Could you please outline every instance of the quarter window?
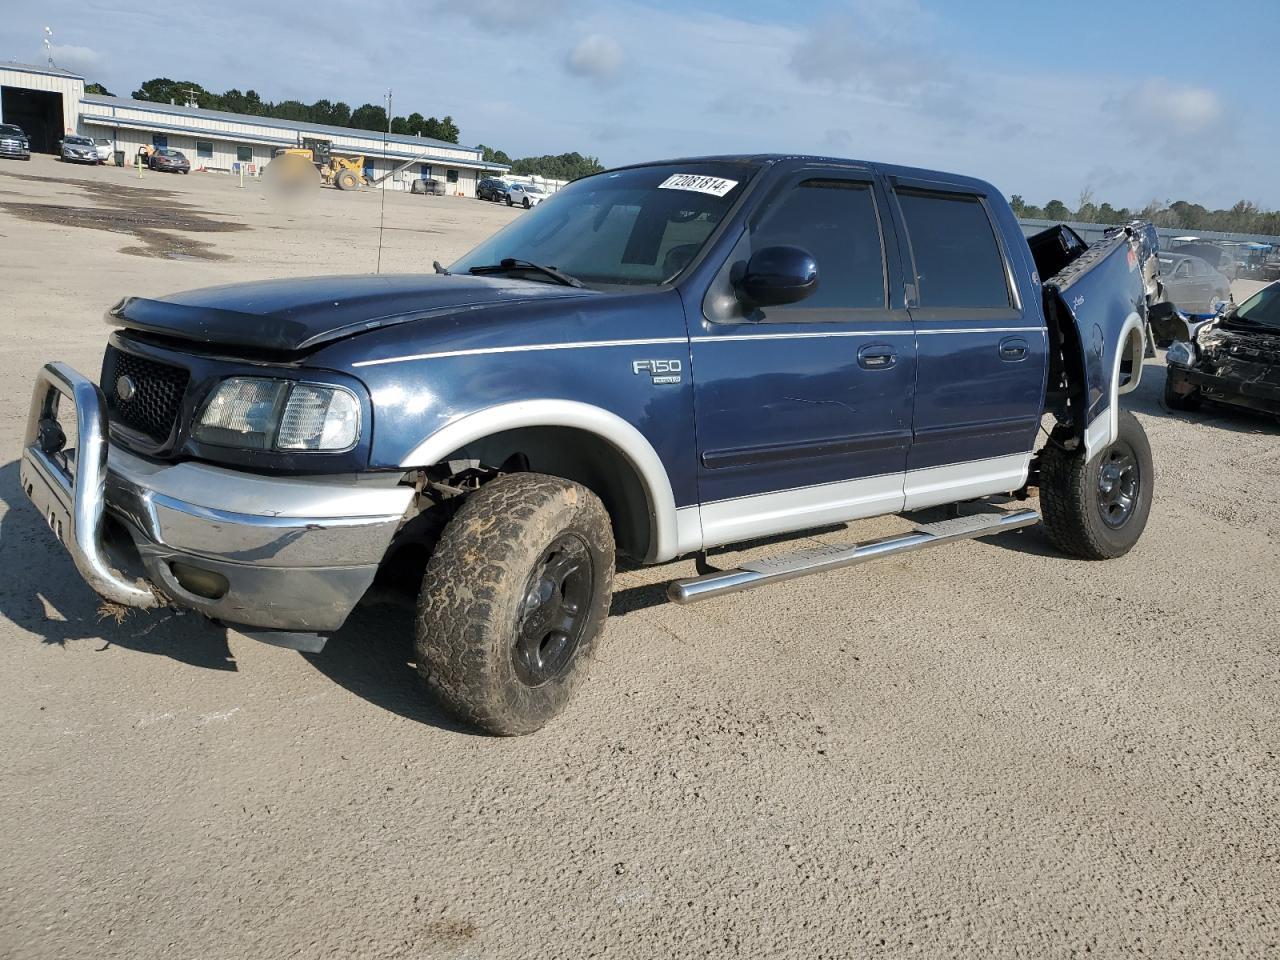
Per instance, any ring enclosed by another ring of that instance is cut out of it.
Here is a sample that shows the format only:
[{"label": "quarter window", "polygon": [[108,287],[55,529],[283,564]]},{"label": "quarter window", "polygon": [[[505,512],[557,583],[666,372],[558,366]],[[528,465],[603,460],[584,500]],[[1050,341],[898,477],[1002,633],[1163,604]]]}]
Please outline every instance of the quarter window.
[{"label": "quarter window", "polygon": [[917,303],[924,308],[1006,308],[1011,305],[1003,261],[993,228],[984,206],[976,196],[899,189],[897,195],[909,238],[917,279]]},{"label": "quarter window", "polygon": [[[818,267],[818,289],[796,306],[802,309],[838,309],[881,308],[885,306],[884,262],[880,232],[873,195],[868,183],[837,179],[814,179],[804,181],[774,202],[764,220],[751,234],[752,252],[773,246],[796,246],[812,255]],[[775,307],[770,313],[786,311]]]}]

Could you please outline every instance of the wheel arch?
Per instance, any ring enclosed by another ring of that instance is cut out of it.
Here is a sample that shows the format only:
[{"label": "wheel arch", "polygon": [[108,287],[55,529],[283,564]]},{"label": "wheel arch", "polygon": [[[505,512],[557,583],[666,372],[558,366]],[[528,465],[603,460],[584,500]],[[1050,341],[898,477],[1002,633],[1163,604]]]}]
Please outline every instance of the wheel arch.
[{"label": "wheel arch", "polygon": [[1087,459],[1091,459],[1097,452],[1113,443],[1119,435],[1120,396],[1136,389],[1141,379],[1145,346],[1144,322],[1136,311],[1128,315],[1120,329],[1116,344],[1108,386],[1109,400],[1107,408],[1097,415],[1085,430],[1084,440]]},{"label": "wheel arch", "polygon": [[400,463],[404,468],[424,468],[453,459],[475,459],[497,466],[516,453],[526,456],[530,470],[562,477],[584,484],[601,498],[612,519],[619,548],[645,563],[669,560],[681,552],[674,495],[665,466],[651,444],[638,429],[609,410],[576,401],[545,399],[522,401],[490,407],[459,418],[423,440]]}]

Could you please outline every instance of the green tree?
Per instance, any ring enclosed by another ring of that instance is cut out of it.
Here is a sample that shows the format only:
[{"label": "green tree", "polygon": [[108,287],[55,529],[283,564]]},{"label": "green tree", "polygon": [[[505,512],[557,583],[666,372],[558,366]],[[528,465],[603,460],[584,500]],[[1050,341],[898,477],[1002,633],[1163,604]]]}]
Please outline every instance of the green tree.
[{"label": "green tree", "polygon": [[350,126],[354,128],[381,132],[387,129],[387,115],[383,106],[366,103],[352,111],[350,119]]},{"label": "green tree", "polygon": [[512,162],[511,158],[503,151],[499,150],[481,144],[477,147],[481,152],[482,158],[485,162],[492,163],[498,163],[510,166]]},{"label": "green tree", "polygon": [[1044,207],[1043,216],[1046,219],[1062,221],[1069,220],[1071,216],[1071,212],[1062,201],[1056,199],[1051,201]]},{"label": "green tree", "polygon": [[168,78],[154,78],[143,83],[140,88],[132,92],[132,98],[152,102],[185,104],[190,96],[194,96],[198,104],[202,107],[216,108],[220,99],[217,94],[211,93],[198,84],[190,81],[175,81]]},{"label": "green tree", "polygon": [[1117,218],[1118,214],[1110,204],[1109,202],[1105,202],[1097,208],[1096,222],[1103,224],[1115,224],[1119,222]]},{"label": "green tree", "polygon": [[574,152],[554,156],[550,155],[516,159],[512,165],[512,173],[520,175],[536,175],[559,180],[572,180],[600,172],[604,169],[597,158]]},{"label": "green tree", "polygon": [[85,93],[106,96],[115,96],[103,85],[96,82],[86,83],[85,89]]}]

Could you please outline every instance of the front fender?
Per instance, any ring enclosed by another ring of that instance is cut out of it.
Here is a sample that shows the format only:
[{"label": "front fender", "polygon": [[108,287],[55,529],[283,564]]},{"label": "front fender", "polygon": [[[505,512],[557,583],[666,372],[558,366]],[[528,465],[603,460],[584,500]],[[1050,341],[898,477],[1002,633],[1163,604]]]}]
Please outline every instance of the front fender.
[{"label": "front fender", "polygon": [[400,466],[407,468],[426,467],[440,462],[466,445],[500,432],[527,427],[563,427],[582,430],[603,439],[631,465],[640,479],[648,503],[651,547],[645,559],[649,562],[661,562],[701,547],[702,537],[696,509],[678,510],[668,474],[658,453],[638,429],[614,413],[590,404],[560,399],[531,399],[491,406],[454,420],[425,438],[406,455]]}]

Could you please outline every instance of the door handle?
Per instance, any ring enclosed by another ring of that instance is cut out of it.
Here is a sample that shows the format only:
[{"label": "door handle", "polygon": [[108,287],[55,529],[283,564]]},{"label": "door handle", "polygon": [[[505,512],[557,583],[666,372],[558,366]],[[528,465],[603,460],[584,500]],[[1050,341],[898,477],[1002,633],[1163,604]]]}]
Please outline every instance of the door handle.
[{"label": "door handle", "polygon": [[1021,337],[1008,337],[999,342],[999,355],[1002,360],[1012,362],[1020,361],[1026,358],[1028,354],[1027,342]]},{"label": "door handle", "polygon": [[880,370],[889,369],[895,366],[897,358],[896,350],[891,346],[884,344],[868,344],[858,349],[857,358],[859,366],[868,370]]}]

